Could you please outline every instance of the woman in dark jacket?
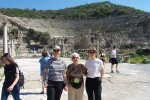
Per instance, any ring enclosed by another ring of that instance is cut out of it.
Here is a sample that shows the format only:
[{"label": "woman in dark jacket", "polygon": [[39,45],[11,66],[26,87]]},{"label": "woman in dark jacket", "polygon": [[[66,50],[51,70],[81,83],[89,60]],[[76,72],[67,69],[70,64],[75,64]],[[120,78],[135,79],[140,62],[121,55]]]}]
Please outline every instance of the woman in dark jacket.
[{"label": "woman in dark jacket", "polygon": [[10,53],[5,53],[1,58],[2,62],[5,64],[4,68],[4,72],[5,78],[2,89],[1,100],[7,100],[8,97],[10,93],[11,93],[14,99],[15,100],[21,100],[20,97],[20,87],[18,83],[19,77],[19,71],[18,66],[17,64],[9,54]]}]

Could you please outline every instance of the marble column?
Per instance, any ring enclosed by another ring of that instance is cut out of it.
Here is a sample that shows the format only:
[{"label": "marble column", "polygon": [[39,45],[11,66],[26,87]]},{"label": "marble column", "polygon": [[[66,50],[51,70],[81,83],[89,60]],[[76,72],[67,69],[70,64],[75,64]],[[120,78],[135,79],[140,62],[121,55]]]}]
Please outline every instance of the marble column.
[{"label": "marble column", "polygon": [[3,23],[3,53],[8,53],[8,49],[7,40],[7,21],[4,20]]},{"label": "marble column", "polygon": [[14,57],[15,55],[14,42],[13,38],[12,40],[11,38],[11,56]]}]

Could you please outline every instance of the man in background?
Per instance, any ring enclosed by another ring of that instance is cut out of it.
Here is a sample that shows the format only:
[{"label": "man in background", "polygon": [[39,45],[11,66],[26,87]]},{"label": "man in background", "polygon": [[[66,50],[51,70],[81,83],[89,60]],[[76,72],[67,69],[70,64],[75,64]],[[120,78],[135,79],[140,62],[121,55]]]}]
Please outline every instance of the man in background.
[{"label": "man in background", "polygon": [[117,57],[116,48],[114,45],[110,55],[111,61],[111,73],[114,73],[113,68],[113,67],[116,63],[116,73],[119,73],[118,66],[118,61]]}]

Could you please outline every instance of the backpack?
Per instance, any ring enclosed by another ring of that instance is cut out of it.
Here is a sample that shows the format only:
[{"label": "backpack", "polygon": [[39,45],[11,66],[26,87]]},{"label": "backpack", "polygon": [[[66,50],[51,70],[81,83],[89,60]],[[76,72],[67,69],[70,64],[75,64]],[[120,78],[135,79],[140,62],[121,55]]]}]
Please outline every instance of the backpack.
[{"label": "backpack", "polygon": [[25,78],[23,72],[19,70],[19,80],[18,81],[20,88],[24,88]]}]

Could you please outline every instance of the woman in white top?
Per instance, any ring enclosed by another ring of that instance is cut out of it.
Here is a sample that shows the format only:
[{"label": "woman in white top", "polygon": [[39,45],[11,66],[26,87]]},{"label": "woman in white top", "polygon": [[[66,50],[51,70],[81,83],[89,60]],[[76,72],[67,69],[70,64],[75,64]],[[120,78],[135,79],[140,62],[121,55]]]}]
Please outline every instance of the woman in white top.
[{"label": "woman in white top", "polygon": [[88,74],[87,72],[86,85],[86,91],[88,96],[88,100],[94,100],[95,97],[95,100],[101,100],[101,89],[102,91],[101,83],[102,81],[101,80],[104,74],[103,63],[101,60],[96,58],[96,51],[95,47],[92,46],[88,51],[89,55],[89,59],[86,61],[85,66],[87,69]]}]

